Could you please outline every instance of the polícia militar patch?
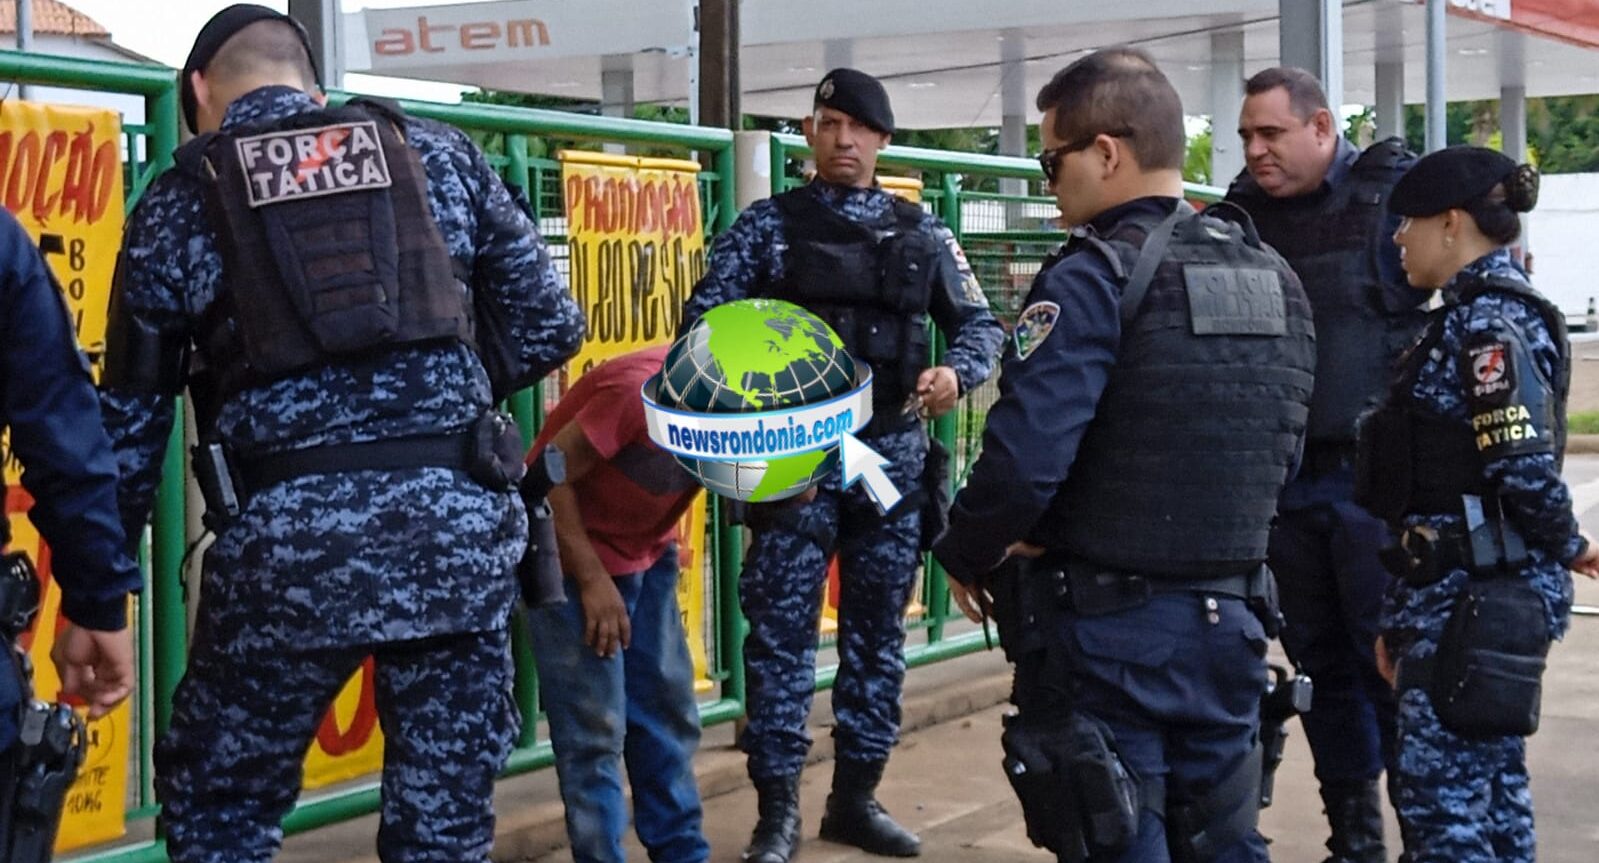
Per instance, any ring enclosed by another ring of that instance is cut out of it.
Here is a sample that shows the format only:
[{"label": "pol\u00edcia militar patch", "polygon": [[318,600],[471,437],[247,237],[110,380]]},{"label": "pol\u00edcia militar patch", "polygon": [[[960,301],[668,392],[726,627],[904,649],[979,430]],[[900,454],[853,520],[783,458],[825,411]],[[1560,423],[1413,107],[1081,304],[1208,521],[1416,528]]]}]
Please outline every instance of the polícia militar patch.
[{"label": "pol\u00edcia militar patch", "polygon": [[392,182],[375,121],[360,121],[306,129],[280,131],[239,138],[234,143],[245,179],[249,205],[254,208],[275,203],[349,192],[390,187]]},{"label": "pol\u00edcia militar patch", "polygon": [[1013,334],[1018,359],[1025,360],[1046,338],[1058,321],[1060,306],[1054,302],[1044,301],[1032,304],[1025,308],[1017,319]]}]

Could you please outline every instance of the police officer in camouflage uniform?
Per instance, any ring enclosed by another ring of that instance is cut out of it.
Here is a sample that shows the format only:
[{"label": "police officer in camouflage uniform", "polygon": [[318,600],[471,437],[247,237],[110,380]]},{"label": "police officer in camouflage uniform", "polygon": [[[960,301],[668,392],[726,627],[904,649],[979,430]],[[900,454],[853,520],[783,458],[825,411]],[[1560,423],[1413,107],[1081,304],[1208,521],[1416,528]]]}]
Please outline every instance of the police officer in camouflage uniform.
[{"label": "police officer in camouflage uniform", "polygon": [[1122,48],[1096,52],[1061,70],[1039,94],[1044,172],[1071,235],[1036,277],[1013,333],[977,463],[951,509],[949,530],[933,545],[959,605],[976,621],[979,602],[991,606],[1016,677],[1013,698],[1019,710],[1003,732],[1006,772],[1021,800],[1030,838],[1066,863],[1265,861],[1265,847],[1255,828],[1262,768],[1257,709],[1266,684],[1265,644],[1275,617],[1264,559],[1275,504],[1300,447],[1313,383],[1315,348],[1308,301],[1290,268],[1254,236],[1246,215],[1224,204],[1197,214],[1182,200],[1183,112],[1177,92],[1145,52]]},{"label": "police officer in camouflage uniform", "polygon": [[[10,452],[23,466],[22,484],[35,501],[27,514],[51,550],[53,577],[62,590],[61,612],[69,624],[57,634],[52,655],[65,691],[88,701],[91,719],[106,714],[131,692],[135,649],[126,619],[127,593],[140,589],[141,575],[126,548],[116,504],[116,465],[104,432],[88,366],[75,346],[72,324],[60,292],[35,244],[9,211],[0,210],[0,428],[10,429]],[[0,720],[0,857],[10,859],[14,834],[43,827],[35,820],[8,812],[19,770],[18,724],[28,687],[13,638],[20,635],[38,601],[35,574],[17,552],[6,552],[10,517],[0,512]],[[39,836],[35,844],[48,854],[54,835]],[[7,496],[0,483],[0,502]]]},{"label": "police officer in camouflage uniform", "polygon": [[1523,737],[1537,728],[1540,678],[1549,644],[1567,630],[1572,599],[1571,569],[1599,576],[1599,551],[1578,528],[1561,470],[1570,356],[1563,315],[1533,288],[1506,248],[1520,233],[1519,217],[1536,203],[1537,172],[1491,149],[1455,146],[1426,156],[1395,188],[1388,207],[1403,220],[1396,235],[1410,283],[1421,289],[1443,288],[1446,302],[1404,358],[1383,407],[1362,422],[1359,500],[1399,530],[1399,545],[1385,556],[1400,576],[1385,605],[1377,659],[1400,693],[1394,801],[1410,863],[1531,863],[1536,851]]},{"label": "police officer in camouflage uniform", "polygon": [[188,670],[174,697],[172,723],[154,754],[168,850],[175,862],[269,860],[281,843],[280,820],[296,800],[306,748],[329,702],[367,655],[376,657],[376,706],[386,738],[378,854],[384,861],[485,861],[493,838],[492,791],[517,732],[507,626],[517,589],[513,571],[528,541],[525,511],[515,491],[522,442],[493,405],[509,391],[541,377],[576,352],[585,325],[528,216],[463,132],[373,103],[325,110],[304,32],[293,20],[262,6],[238,5],[221,11],[201,30],[182,77],[186,119],[200,136],[177,152],[178,167],[153,182],[129,220],[114,294],[103,393],[107,423],[121,467],[123,524],[135,536],[146,522],[173,420],[174,396],[189,385],[201,442],[194,459],[216,541],[207,551]]},{"label": "police officer in camouflage uniform", "polygon": [[1382,523],[1351,500],[1355,418],[1381,398],[1392,362],[1420,329],[1428,294],[1407,287],[1391,237],[1397,221],[1382,206],[1394,184],[1416,160],[1397,138],[1380,141],[1362,152],[1341,135],[1318,80],[1305,70],[1283,67],[1262,70],[1248,81],[1239,123],[1248,165],[1226,195],[1252,215],[1261,237],[1291,264],[1313,304],[1317,334],[1318,370],[1302,467],[1284,492],[1271,541],[1270,565],[1278,580],[1286,623],[1281,639],[1290,660],[1315,681],[1311,709],[1301,716],[1330,826],[1328,863],[1382,863],[1386,860],[1378,779],[1393,757],[1394,697],[1377,672],[1373,650],[1382,598],[1392,578],[1377,558],[1388,535]]},{"label": "police officer in camouflage uniform", "polygon": [[[752,628],[745,647],[748,688],[748,725],[741,740],[759,796],[759,817],[745,860],[781,863],[791,859],[799,839],[798,781],[811,742],[805,728],[813,694],[819,608],[828,558],[837,553],[841,569],[839,672],[834,688],[836,768],[820,836],[885,855],[913,856],[920,852],[918,839],[892,821],[873,796],[897,736],[903,673],[903,612],[914,584],[922,542],[922,475],[929,444],[920,417],[941,415],[990,375],[1003,334],[954,236],[937,218],[875,186],[877,153],[893,136],[894,119],[886,92],[875,78],[853,69],[836,69],[821,79],[804,131],[815,155],[817,178],[808,185],[751,205],[713,245],[708,271],[686,304],[681,333],[712,307],[749,296],[788,299],[819,314],[838,332],[852,356],[874,369],[873,422],[859,436],[891,461],[885,472],[906,498],[885,515],[877,511],[863,488],[841,491],[837,475],[826,478],[814,499],[802,505],[773,505],[750,516],[755,531],[741,580],[741,606]],[[950,339],[943,366],[929,368],[929,317]]]}]

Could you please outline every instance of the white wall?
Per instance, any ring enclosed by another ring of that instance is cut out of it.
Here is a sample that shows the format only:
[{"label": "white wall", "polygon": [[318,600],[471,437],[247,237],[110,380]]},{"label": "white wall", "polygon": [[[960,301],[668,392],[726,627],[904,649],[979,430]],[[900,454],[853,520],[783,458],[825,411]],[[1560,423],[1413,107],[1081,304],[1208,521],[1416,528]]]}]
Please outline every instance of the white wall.
[{"label": "white wall", "polygon": [[[30,100],[35,101],[110,108],[122,112],[124,124],[139,124],[145,121],[145,104],[143,96],[32,86],[29,91]],[[53,34],[38,34],[34,41],[34,52],[39,53],[105,61],[127,62],[129,57],[91,41]]]},{"label": "white wall", "polygon": [[1541,179],[1538,205],[1527,219],[1528,248],[1533,257],[1533,282],[1538,289],[1569,315],[1580,315],[1586,311],[1589,297],[1599,300],[1599,278],[1594,277],[1599,267],[1599,182],[1599,173],[1545,175]]}]

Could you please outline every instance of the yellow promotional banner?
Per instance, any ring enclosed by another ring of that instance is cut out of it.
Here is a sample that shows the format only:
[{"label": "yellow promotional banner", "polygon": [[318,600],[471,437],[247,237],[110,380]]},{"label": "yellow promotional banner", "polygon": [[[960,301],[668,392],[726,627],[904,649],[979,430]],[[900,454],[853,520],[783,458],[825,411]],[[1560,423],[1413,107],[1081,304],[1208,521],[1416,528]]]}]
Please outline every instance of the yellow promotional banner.
[{"label": "yellow promotional banner", "polygon": [[588,152],[562,151],[562,179],[567,222],[571,291],[589,323],[583,346],[571,362],[571,376],[575,379],[606,359],[652,345],[670,342],[674,338],[685,300],[705,269],[704,232],[698,185],[698,163],[681,160],[639,158]]},{"label": "yellow promotional banner", "polygon": [[[704,228],[698,181],[699,164],[693,161],[632,157],[583,151],[560,152],[570,266],[569,285],[589,324],[584,343],[563,377],[566,388],[602,361],[653,345],[665,344],[674,340],[686,298],[705,270]],[[709,671],[714,617],[707,613],[707,496],[702,492],[679,522],[679,605],[696,673],[696,692],[711,690]]]},{"label": "yellow promotional banner", "polygon": [[[120,117],[115,111],[4,100],[0,105],[0,202],[17,218],[40,247],[62,289],[80,343],[98,371],[105,335],[105,313],[123,225],[124,205]],[[124,835],[132,706],[126,702],[109,715],[88,725],[88,755],[68,793],[56,851],[70,850]],[[32,629],[22,640],[33,663],[35,697],[55,701],[61,687],[48,655],[65,620],[59,615],[60,591],[53,578],[50,551],[25,516],[33,500],[19,485],[20,465],[10,452],[8,439],[0,438],[0,455],[4,455],[5,513],[12,531],[11,548],[26,552],[34,561],[41,580],[41,607]]]},{"label": "yellow promotional banner", "polygon": [[374,773],[381,769],[383,753],[383,735],[379,727],[375,701],[374,660],[369,656],[335,699],[319,725],[305,760],[304,788],[312,789]]},{"label": "yellow promotional banner", "polygon": [[914,203],[922,203],[923,181],[917,178],[890,176],[878,176],[878,183],[882,189]]}]

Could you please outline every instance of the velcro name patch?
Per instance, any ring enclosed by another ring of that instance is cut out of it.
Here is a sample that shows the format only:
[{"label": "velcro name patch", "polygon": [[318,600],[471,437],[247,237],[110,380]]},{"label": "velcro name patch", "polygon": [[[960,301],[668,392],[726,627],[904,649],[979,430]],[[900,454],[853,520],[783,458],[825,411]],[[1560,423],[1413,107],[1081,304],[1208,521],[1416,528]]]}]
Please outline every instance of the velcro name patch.
[{"label": "velcro name patch", "polygon": [[252,208],[288,201],[358,191],[388,188],[392,182],[375,121],[360,121],[313,128],[271,132],[237,139],[234,143],[246,184],[249,204]]}]

